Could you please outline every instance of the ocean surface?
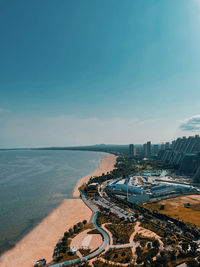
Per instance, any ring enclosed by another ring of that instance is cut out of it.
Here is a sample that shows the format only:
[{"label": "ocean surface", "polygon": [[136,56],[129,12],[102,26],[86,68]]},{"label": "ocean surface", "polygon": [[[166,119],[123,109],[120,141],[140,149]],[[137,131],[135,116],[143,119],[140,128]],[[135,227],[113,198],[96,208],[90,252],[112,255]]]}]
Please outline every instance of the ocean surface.
[{"label": "ocean surface", "polygon": [[73,190],[77,182],[80,178],[89,174],[96,170],[101,158],[105,156],[105,153],[95,152],[63,151],[35,150],[33,151],[25,150],[23,151],[0,151],[0,254],[4,251],[11,247],[39,223],[45,217],[66,198],[70,198]]}]

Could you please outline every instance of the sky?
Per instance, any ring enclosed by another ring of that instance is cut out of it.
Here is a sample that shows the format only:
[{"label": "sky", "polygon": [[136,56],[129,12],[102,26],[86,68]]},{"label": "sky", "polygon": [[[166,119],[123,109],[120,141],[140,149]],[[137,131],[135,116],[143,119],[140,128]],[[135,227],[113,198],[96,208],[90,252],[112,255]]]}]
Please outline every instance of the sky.
[{"label": "sky", "polygon": [[172,140],[180,136],[200,134],[200,0],[108,0],[42,0],[0,0],[0,148],[24,147],[59,146],[69,146],[103,144],[141,144],[149,140],[153,143],[159,143]]}]

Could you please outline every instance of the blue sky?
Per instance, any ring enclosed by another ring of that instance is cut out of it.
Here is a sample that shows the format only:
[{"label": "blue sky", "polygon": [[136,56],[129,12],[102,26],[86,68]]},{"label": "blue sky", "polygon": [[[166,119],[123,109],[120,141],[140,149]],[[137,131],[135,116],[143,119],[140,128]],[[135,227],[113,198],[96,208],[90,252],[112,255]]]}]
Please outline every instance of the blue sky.
[{"label": "blue sky", "polygon": [[47,0],[0,0],[0,147],[30,147],[58,145],[84,145],[100,143],[114,143],[118,144],[135,143],[142,143],[148,140],[159,142],[171,140],[178,136],[198,134],[200,129],[200,0],[133,0],[98,0],[61,0],[57,1]]}]

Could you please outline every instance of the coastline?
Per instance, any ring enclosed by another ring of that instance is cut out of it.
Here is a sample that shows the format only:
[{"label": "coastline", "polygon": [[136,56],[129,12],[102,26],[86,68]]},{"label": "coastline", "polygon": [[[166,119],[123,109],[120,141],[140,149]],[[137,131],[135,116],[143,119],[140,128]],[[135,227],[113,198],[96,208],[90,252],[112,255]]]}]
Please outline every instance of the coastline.
[{"label": "coastline", "polygon": [[116,162],[116,158],[118,158],[114,155],[107,153],[107,155],[101,159],[99,164],[97,170],[96,170],[92,173],[86,176],[81,178],[77,183],[72,193],[72,197],[79,197],[80,195],[79,190],[78,190],[81,185],[88,182],[90,178],[96,176],[100,176],[104,173],[105,175],[108,171],[109,172],[114,169],[114,166]]},{"label": "coastline", "polygon": [[102,158],[98,166],[97,170],[90,174],[86,176],[81,178],[76,185],[72,193],[72,197],[75,199],[66,199],[29,233],[21,240],[15,245],[15,247],[7,251],[1,256],[0,261],[0,266],[3,267],[17,266],[24,267],[32,267],[37,260],[41,258],[45,258],[49,263],[52,259],[53,249],[58,241],[63,235],[65,231],[66,231],[76,223],[85,219],[89,221],[92,215],[91,211],[84,203],[81,199],[78,199],[79,195],[79,191],[78,189],[83,183],[87,183],[91,176],[99,176],[112,170],[116,161],[116,155],[108,154]]}]

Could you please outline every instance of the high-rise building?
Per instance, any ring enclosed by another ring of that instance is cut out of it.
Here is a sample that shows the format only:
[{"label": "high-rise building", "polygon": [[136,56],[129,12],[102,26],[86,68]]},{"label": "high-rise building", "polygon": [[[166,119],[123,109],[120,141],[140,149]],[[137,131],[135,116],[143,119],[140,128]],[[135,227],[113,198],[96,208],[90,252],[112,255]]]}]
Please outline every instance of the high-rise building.
[{"label": "high-rise building", "polygon": [[132,159],[133,155],[133,144],[130,144],[129,147],[129,155]]},{"label": "high-rise building", "polygon": [[147,157],[151,157],[151,142],[149,140],[147,143]]},{"label": "high-rise building", "polygon": [[199,172],[200,174],[200,139],[199,135],[194,135],[196,136],[191,136],[187,137],[183,136],[182,138],[178,138],[172,142],[171,146],[168,147],[168,146],[167,142],[165,145],[165,149],[160,151],[158,156],[160,160],[164,161],[177,166],[179,170],[187,174],[191,175],[196,172],[195,176],[194,174],[194,178],[195,180],[198,176],[200,180]]},{"label": "high-rise building", "polygon": [[167,142],[165,144],[165,149],[169,149],[170,148],[170,144],[171,143]]},{"label": "high-rise building", "polygon": [[155,144],[153,147],[153,152],[154,156],[157,156],[158,154],[159,148],[158,144]]},{"label": "high-rise building", "polygon": [[160,148],[161,150],[165,150],[165,145],[166,144],[162,143]]},{"label": "high-rise building", "polygon": [[129,155],[131,158],[136,156],[136,149],[135,145],[131,144],[129,146]]},{"label": "high-rise building", "polygon": [[136,157],[137,153],[136,147],[137,146],[133,145],[133,156]]},{"label": "high-rise building", "polygon": [[144,157],[147,157],[147,144],[145,143],[144,145],[143,143],[143,147]]}]

